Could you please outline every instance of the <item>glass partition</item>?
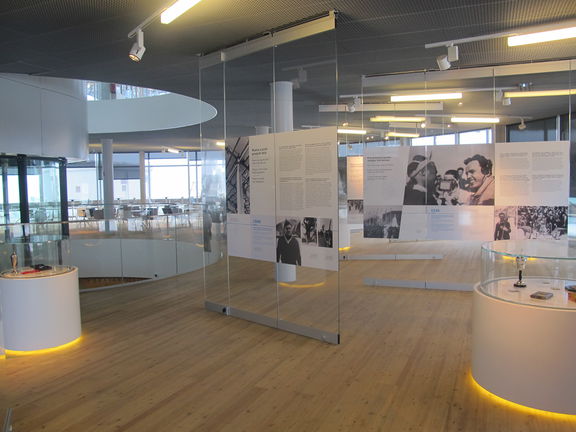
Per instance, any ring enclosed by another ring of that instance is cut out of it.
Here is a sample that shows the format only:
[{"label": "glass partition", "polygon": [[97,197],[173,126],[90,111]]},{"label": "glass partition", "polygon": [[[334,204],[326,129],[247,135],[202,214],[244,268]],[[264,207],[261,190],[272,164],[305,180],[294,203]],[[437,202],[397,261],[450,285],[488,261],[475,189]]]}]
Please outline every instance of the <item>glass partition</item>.
[{"label": "glass partition", "polygon": [[226,234],[225,185],[225,155],[224,142],[226,137],[225,122],[225,68],[223,62],[200,70],[200,99],[215,107],[217,111],[216,117],[200,125],[201,153],[204,164],[202,172],[202,208],[203,225],[204,275],[205,298],[207,307],[212,307],[221,312],[229,306],[228,265]]},{"label": "glass partition", "polygon": [[[228,216],[227,230],[229,234],[229,241],[241,238],[245,243],[239,247],[249,248],[251,225],[244,223],[259,211],[252,206],[248,209],[245,204],[253,204],[250,186],[253,180],[250,176],[252,170],[259,169],[250,158],[250,145],[256,145],[247,137],[268,133],[272,124],[271,111],[272,92],[274,83],[274,49],[271,48],[224,63],[226,74],[225,86],[226,90],[226,174],[228,205]],[[277,296],[275,263],[271,261],[271,257],[262,257],[258,259],[229,255],[228,262],[231,314],[273,326],[277,325]],[[237,216],[248,216],[240,221]],[[255,123],[257,118],[262,123]],[[234,201],[236,208],[231,208]],[[245,99],[248,94],[250,99]]]},{"label": "glass partition", "polygon": [[[367,262],[353,264],[361,267],[367,284],[450,289],[470,289],[480,278],[480,245],[482,241],[512,239],[562,239],[566,237],[565,226],[567,199],[552,206],[540,205],[498,205],[493,192],[489,200],[483,190],[499,181],[531,181],[549,178],[551,188],[556,174],[547,172],[573,162],[574,158],[566,156],[563,162],[545,152],[557,152],[545,143],[569,139],[573,78],[569,60],[539,64],[471,68],[464,70],[435,71],[365,77],[363,81],[363,128],[372,133],[375,127],[388,136],[402,129],[414,136],[400,138],[397,144],[408,149],[397,151],[395,160],[406,167],[396,178],[405,185],[402,202],[397,202],[399,214],[396,223],[387,204],[381,209],[373,194],[362,197],[363,223],[352,235],[352,245],[347,257],[353,260],[360,254]],[[548,167],[541,166],[510,173],[509,161],[499,164],[495,143],[541,141],[542,157],[550,157]],[[351,155],[363,155],[364,172],[375,168],[375,147],[388,147],[387,143],[370,143],[365,139],[362,147],[347,146],[342,153],[350,160]],[[511,225],[510,233],[502,234],[502,218]],[[438,93],[438,100],[417,100],[417,95],[430,96]],[[398,235],[388,235],[392,230],[397,222],[399,226]],[[368,122],[366,118],[380,116],[380,122]],[[354,114],[347,113],[348,122],[354,122]],[[525,192],[526,196],[533,192],[531,185]],[[364,178],[364,192],[367,186]]]},{"label": "glass partition", "polygon": [[[329,126],[338,127],[338,111],[320,113],[319,104],[338,105],[337,52],[336,31],[331,31],[275,47],[275,82],[291,82],[293,86],[293,130],[303,130]],[[282,269],[278,270],[278,324],[280,328],[310,336],[334,343],[339,343],[339,271],[312,267],[303,259],[302,266],[295,266],[293,279],[282,279]],[[336,206],[333,211],[329,210],[321,218],[316,214],[307,214],[297,209],[285,210],[283,196],[277,196],[277,220],[280,226],[277,230],[278,244],[284,241],[282,222],[291,218],[284,215],[300,215],[299,224],[300,247],[302,256],[321,256],[324,250],[334,250],[337,256],[340,229],[346,229],[339,222],[338,212],[339,182],[336,174],[336,180],[325,193],[333,198]],[[322,163],[316,162],[313,147],[305,147],[304,152],[304,168],[303,207],[309,209],[315,207],[311,201],[314,194],[313,179],[308,175],[313,171],[338,171],[337,154],[322,153]],[[284,132],[281,121],[284,110],[282,95],[278,94],[275,99],[276,132]],[[280,186],[276,191],[282,195],[282,184],[289,171],[285,170],[283,159],[278,159],[276,179]],[[275,143],[278,150],[280,139]]]},{"label": "glass partition", "polygon": [[[333,204],[335,217],[319,218],[304,214],[295,217],[300,208],[290,208],[290,214],[282,214],[278,207],[279,169],[283,163],[278,154],[280,145],[275,134],[326,126],[337,126],[337,113],[321,114],[318,103],[337,104],[337,75],[335,31],[319,35],[231,59],[218,65],[201,68],[201,99],[218,108],[218,117],[201,125],[203,157],[202,184],[204,211],[204,245],[206,264],[205,272],[206,304],[208,308],[271,326],[337,343],[339,330],[339,284],[337,271],[319,270],[309,266],[282,262],[277,244],[284,236],[299,247],[306,248],[309,256],[324,255],[313,252],[330,247],[336,259],[332,268],[337,268],[338,230],[337,204]],[[311,154],[320,168],[335,173],[337,168],[336,149],[333,154]],[[338,196],[338,180],[331,181],[329,195],[336,200]],[[314,239],[304,228],[314,221]],[[305,160],[296,156],[300,168],[303,173]],[[275,132],[268,141],[258,136]],[[286,235],[286,224],[290,225],[290,231]],[[215,246],[219,254],[214,255]]]}]

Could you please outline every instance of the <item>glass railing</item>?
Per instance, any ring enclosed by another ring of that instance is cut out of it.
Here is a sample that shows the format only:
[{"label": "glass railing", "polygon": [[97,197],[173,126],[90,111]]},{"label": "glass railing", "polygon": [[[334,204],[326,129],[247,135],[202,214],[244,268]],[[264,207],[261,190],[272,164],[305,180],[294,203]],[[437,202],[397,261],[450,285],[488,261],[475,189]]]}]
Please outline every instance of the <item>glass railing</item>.
[{"label": "glass railing", "polygon": [[156,89],[146,88],[131,85],[99,82],[93,81],[85,81],[83,86],[85,96],[88,101],[120,99],[127,99],[140,98],[164,95],[170,93],[165,91]]},{"label": "glass railing", "polygon": [[148,215],[121,217],[110,219],[90,217],[64,222],[54,222],[0,225],[0,271],[11,270],[13,252],[17,256],[19,268],[25,267],[67,265],[79,267],[80,289],[123,284],[130,282],[163,278],[195,271],[218,260],[220,256],[219,244],[205,246],[203,241],[205,229],[222,231],[219,223],[213,219],[212,227],[203,227],[202,209],[163,215]]}]

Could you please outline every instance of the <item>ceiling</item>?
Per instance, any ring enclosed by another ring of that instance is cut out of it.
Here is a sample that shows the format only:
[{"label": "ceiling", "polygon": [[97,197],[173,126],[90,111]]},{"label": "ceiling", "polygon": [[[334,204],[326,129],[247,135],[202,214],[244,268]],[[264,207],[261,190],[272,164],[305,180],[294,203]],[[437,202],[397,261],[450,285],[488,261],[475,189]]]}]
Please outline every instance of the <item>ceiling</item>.
[{"label": "ceiling", "polygon": [[[335,103],[337,94],[352,94],[361,92],[361,76],[437,68],[435,57],[446,52],[444,48],[425,49],[424,44],[428,43],[494,33],[515,28],[563,21],[576,18],[576,2],[568,0],[331,0],[248,0],[242,1],[204,0],[168,26],[156,20],[145,30],[146,54],[140,63],[131,62],[126,55],[133,41],[127,38],[128,32],[157,10],[170,4],[170,0],[3,0],[0,4],[0,72],[74,78],[139,85],[199,97],[198,54],[211,52],[240,42],[273,29],[334,9],[339,11],[336,32],[316,36],[260,53],[227,65],[227,104],[230,111],[228,135],[250,133],[255,125],[270,123],[269,83],[274,65],[277,79],[292,79],[298,75],[292,66],[325,62],[308,69],[308,79],[294,94],[295,102],[302,105],[295,118],[295,125],[325,123],[331,122],[318,113],[317,104]],[[510,49],[503,38],[460,45],[460,59],[452,68],[576,57],[576,43],[571,40]],[[203,100],[211,100],[218,109],[223,109],[221,68],[202,73]],[[145,145],[142,141],[163,139],[163,134],[142,136],[126,134],[116,140]],[[217,119],[206,125],[205,136],[217,138],[223,128]],[[199,135],[197,127],[174,132],[176,140]],[[338,88],[335,83],[335,69],[333,61],[337,56]],[[354,123],[360,117],[349,113],[349,120]],[[532,116],[547,114],[533,109]]]}]

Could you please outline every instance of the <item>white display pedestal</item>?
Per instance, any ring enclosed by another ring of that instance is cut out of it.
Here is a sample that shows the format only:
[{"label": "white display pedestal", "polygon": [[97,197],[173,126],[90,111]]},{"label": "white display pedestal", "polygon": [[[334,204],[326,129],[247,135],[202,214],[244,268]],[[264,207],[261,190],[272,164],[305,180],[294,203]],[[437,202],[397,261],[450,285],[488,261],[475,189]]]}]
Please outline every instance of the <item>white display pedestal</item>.
[{"label": "white display pedestal", "polygon": [[[479,283],[474,290],[472,366],[472,374],[477,383],[488,391],[509,401],[533,408],[565,414],[576,414],[576,374],[573,369],[576,364],[576,344],[574,344],[574,330],[576,326],[576,309],[548,307],[505,300],[484,294]],[[517,296],[527,296],[534,291],[536,282],[526,279],[528,287]],[[554,296],[559,299],[566,294],[563,289],[555,292]],[[514,279],[496,282],[500,284],[507,282],[512,287]]]},{"label": "white display pedestal", "polygon": [[78,269],[74,267],[61,267],[51,272],[41,272],[20,277],[7,272],[0,276],[0,287],[2,294],[4,345],[7,350],[22,351],[30,351],[56,347],[77,339],[81,334],[81,324],[78,279]]}]

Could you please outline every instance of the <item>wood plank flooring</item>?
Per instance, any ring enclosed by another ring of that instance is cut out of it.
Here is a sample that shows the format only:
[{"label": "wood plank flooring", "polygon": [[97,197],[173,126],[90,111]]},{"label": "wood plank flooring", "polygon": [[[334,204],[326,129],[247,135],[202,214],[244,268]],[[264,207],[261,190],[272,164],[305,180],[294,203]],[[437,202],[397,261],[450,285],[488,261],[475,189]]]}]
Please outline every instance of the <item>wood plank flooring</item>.
[{"label": "wood plank flooring", "polygon": [[[14,407],[15,431],[299,431],[450,431],[493,432],[502,431],[551,432],[576,431],[576,420],[531,414],[505,406],[479,392],[470,381],[471,293],[362,286],[362,276],[367,272],[379,272],[379,262],[342,262],[341,278],[341,345],[335,346],[204,310],[203,305],[202,271],[161,281],[108,291],[82,294],[83,336],[79,343],[67,349],[49,354],[10,357],[0,363],[0,407]],[[244,262],[244,271],[257,275],[259,270]],[[289,295],[294,296],[313,294],[300,288]]]}]

